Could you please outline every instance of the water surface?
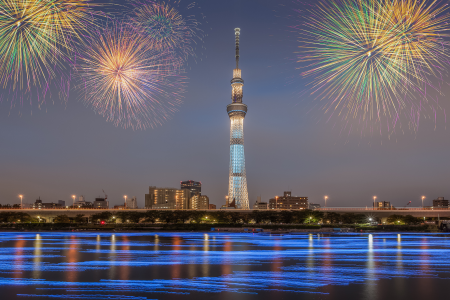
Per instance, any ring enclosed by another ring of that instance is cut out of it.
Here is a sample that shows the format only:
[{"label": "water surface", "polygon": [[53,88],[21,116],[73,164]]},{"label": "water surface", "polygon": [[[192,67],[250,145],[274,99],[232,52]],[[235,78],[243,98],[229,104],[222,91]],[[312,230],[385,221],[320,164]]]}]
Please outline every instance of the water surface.
[{"label": "water surface", "polygon": [[341,234],[327,235],[319,234],[285,235],[221,233],[6,233],[0,233],[0,299],[122,299],[126,300],[163,299],[189,300],[194,299],[331,299],[448,299],[450,284],[450,234]]}]

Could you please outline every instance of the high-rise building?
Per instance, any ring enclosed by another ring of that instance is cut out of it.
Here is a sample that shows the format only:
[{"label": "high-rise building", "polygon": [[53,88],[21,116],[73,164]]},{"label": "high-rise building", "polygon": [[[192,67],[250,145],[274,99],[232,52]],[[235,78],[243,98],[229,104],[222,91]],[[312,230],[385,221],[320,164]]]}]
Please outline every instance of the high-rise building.
[{"label": "high-rise building", "polygon": [[190,204],[189,208],[192,209],[206,210],[209,209],[209,196],[197,194],[190,198]]},{"label": "high-rise building", "polygon": [[236,69],[233,70],[233,79],[231,80],[232,92],[232,103],[227,106],[227,112],[230,119],[230,160],[229,175],[228,204],[234,201],[237,209],[249,209],[249,204],[245,166],[244,145],[244,139],[243,124],[247,111],[247,105],[242,103],[244,82],[241,76],[241,70],[239,69],[240,47],[240,29],[236,27],[235,32],[236,54]]},{"label": "high-rise building", "polygon": [[145,195],[145,208],[152,209],[189,209],[190,190],[186,189],[164,188],[158,188],[150,185],[149,189],[149,193]]},{"label": "high-rise building", "polygon": [[276,196],[276,197],[269,200],[269,209],[308,209],[308,197],[292,197],[291,192],[289,191],[285,191],[283,196]]},{"label": "high-rise building", "polygon": [[200,196],[201,194],[201,182],[191,181],[193,180],[189,180],[187,181],[182,181],[181,184],[181,189],[186,189],[190,190],[190,197],[196,196],[197,192]]},{"label": "high-rise building", "polygon": [[126,201],[126,208],[129,209],[136,209],[138,208],[137,203],[137,197],[133,197],[131,198],[127,198]]}]

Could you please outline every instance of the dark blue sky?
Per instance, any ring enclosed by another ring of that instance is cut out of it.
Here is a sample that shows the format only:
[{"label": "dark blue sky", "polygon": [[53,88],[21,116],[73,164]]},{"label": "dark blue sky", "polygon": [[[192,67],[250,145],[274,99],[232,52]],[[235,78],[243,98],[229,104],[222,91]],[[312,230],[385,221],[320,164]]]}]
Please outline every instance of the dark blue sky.
[{"label": "dark blue sky", "polygon": [[[428,201],[440,196],[450,197],[449,132],[445,129],[444,114],[438,113],[436,126],[434,119],[422,119],[418,133],[400,130],[389,139],[386,134],[362,137],[355,133],[342,132],[326,123],[322,111],[309,109],[314,105],[313,99],[302,95],[308,81],[301,78],[294,62],[297,43],[288,27],[292,22],[287,16],[296,7],[289,1],[248,0],[221,1],[199,0],[200,5],[208,23],[201,26],[207,35],[204,39],[204,50],[198,52],[197,62],[190,61],[187,71],[189,83],[183,104],[173,118],[160,128],[138,131],[115,127],[78,101],[76,93],[72,93],[67,105],[56,102],[45,106],[40,110],[34,105],[32,112],[28,104],[10,110],[10,102],[4,101],[0,105],[0,203],[18,203],[18,194],[24,194],[24,202],[31,203],[39,196],[45,201],[70,200],[71,194],[84,195],[90,201],[105,189],[112,204],[122,203],[124,195],[137,196],[141,208],[149,185],[169,187],[179,187],[180,180],[201,180],[203,194],[208,195],[211,203],[222,205],[227,192],[229,155],[229,120],[225,109],[231,100],[230,82],[234,65],[234,27],[241,27],[241,65],[244,81],[244,102],[250,107],[245,122],[245,151],[249,194],[251,207],[259,194],[264,201],[289,189],[295,195],[309,197],[311,202],[323,204],[323,195],[329,195],[329,206],[371,206],[372,195],[401,207],[409,201],[419,207],[422,194],[426,196]],[[448,107],[448,96],[440,99],[444,107]],[[444,92],[450,95],[448,87]]]}]

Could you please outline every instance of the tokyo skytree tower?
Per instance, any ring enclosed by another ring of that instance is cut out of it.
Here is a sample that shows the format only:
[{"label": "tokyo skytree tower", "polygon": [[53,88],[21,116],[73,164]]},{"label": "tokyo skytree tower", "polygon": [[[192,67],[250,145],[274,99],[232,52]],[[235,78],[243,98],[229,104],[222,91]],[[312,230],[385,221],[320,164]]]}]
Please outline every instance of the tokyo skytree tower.
[{"label": "tokyo skytree tower", "polygon": [[249,209],[249,204],[245,166],[244,145],[244,141],[243,124],[245,116],[247,112],[247,105],[242,103],[243,93],[243,86],[244,82],[241,76],[241,71],[239,68],[239,48],[240,28],[235,28],[236,54],[236,69],[233,70],[233,79],[231,80],[232,92],[232,103],[227,106],[227,112],[229,116],[231,124],[230,129],[230,161],[229,176],[228,203],[232,203],[234,200],[237,209]]}]

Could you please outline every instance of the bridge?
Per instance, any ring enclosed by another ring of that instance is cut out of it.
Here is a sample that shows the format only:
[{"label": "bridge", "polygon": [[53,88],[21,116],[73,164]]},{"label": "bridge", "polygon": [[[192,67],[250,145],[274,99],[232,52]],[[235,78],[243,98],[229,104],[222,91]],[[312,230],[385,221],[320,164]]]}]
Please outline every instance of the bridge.
[{"label": "bridge", "polygon": [[[428,218],[433,217],[435,218],[440,217],[450,217],[450,209],[442,208],[425,208],[417,207],[401,208],[385,209],[381,208],[345,207],[328,207],[324,208],[319,208],[315,210],[325,213],[336,213],[343,214],[348,213],[363,214],[369,217],[378,218],[384,222],[390,215],[410,215],[421,218],[426,217]],[[32,218],[39,218],[46,222],[52,222],[55,217],[59,215],[66,215],[70,218],[74,218],[78,215],[83,215],[89,219],[92,215],[104,212],[110,212],[113,214],[120,212],[144,212],[150,209],[128,209],[124,210],[120,209],[0,209],[0,212],[21,212],[29,214]],[[214,212],[221,211],[245,213],[252,213],[253,210],[218,210],[201,210],[205,212]],[[261,211],[285,211],[283,210],[258,210]]]}]

